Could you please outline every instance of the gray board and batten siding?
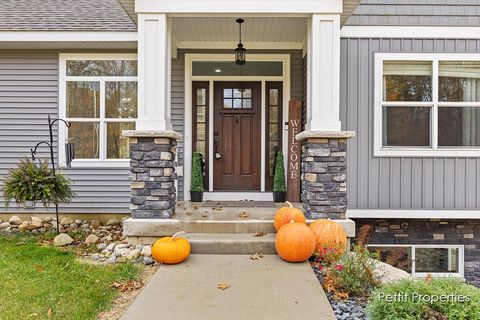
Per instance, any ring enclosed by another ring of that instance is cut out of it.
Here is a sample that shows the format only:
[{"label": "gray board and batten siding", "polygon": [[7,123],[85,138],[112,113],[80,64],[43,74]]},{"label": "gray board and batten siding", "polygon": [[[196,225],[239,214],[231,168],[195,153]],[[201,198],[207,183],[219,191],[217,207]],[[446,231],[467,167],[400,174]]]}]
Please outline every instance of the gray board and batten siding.
[{"label": "gray board and batten siding", "polygon": [[348,19],[345,25],[373,26],[376,25],[419,25],[423,26],[427,25],[448,26],[480,26],[480,0],[363,0]]},{"label": "gray board and batten siding", "polygon": [[[0,189],[3,185],[3,176],[23,157],[31,155],[29,151],[37,142],[49,139],[48,134],[47,116],[58,117],[58,51],[0,51]],[[69,213],[129,213],[130,193],[129,168],[101,168],[90,167],[65,169],[73,182],[73,189],[78,194],[71,204],[62,206],[62,212]],[[173,129],[183,134],[184,130],[184,52],[180,52],[177,59],[172,59],[172,117]],[[291,99],[302,99],[302,76],[301,51],[291,51]],[[42,213],[47,211],[40,204],[34,209],[17,208],[14,203],[6,210],[2,192],[0,192],[0,212],[19,212]],[[183,166],[183,142],[180,141],[178,147],[178,165]],[[179,177],[178,186],[178,198],[183,200],[183,177]],[[38,155],[43,158],[49,158],[48,149],[40,147]],[[53,138],[57,139],[56,125]],[[48,212],[54,212],[51,207]]]},{"label": "gray board and batten siding", "polygon": [[349,141],[348,152],[348,199],[349,209],[480,209],[480,158],[450,157],[373,157],[374,64],[374,52],[413,52],[460,53],[465,52],[480,53],[480,40],[452,39],[361,39],[350,38],[341,40],[340,113],[343,129],[356,131],[357,136]]}]

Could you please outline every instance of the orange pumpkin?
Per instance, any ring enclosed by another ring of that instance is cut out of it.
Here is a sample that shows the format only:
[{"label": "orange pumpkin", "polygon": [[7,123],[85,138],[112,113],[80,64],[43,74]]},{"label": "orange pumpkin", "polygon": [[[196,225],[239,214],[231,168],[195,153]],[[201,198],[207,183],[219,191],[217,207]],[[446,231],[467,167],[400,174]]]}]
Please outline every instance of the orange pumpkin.
[{"label": "orange pumpkin", "polygon": [[277,252],[282,259],[291,262],[300,262],[305,261],[312,256],[315,250],[315,237],[313,231],[305,224],[291,220],[291,222],[283,226],[278,232],[275,239],[275,245]]},{"label": "orange pumpkin", "polygon": [[274,218],[274,226],[277,232],[279,231],[281,227],[293,220],[300,223],[306,224],[305,216],[304,215],[301,209],[295,208],[293,207],[291,203],[287,201],[286,204],[289,206],[286,206],[279,208]]},{"label": "orange pumpkin", "polygon": [[152,257],[157,261],[161,263],[168,264],[177,264],[187,259],[190,253],[191,248],[188,240],[184,238],[176,237],[181,234],[186,232],[181,231],[176,233],[171,237],[164,237],[159,239],[153,244],[152,249]]},{"label": "orange pumpkin", "polygon": [[316,245],[316,251],[320,254],[326,250],[336,250],[340,254],[344,252],[346,248],[347,240],[347,236],[345,231],[343,227],[338,223],[332,220],[326,219],[318,219],[311,223],[310,226],[315,235]]}]

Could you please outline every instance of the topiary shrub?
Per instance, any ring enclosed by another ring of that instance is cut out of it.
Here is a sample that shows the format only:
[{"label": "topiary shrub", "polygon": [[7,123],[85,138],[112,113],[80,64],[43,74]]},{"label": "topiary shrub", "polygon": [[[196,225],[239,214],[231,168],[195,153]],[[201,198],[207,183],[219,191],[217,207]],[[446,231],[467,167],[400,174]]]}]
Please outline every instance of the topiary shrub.
[{"label": "topiary shrub", "polygon": [[68,203],[75,197],[75,193],[71,190],[71,182],[69,178],[57,170],[54,176],[46,161],[42,162],[38,167],[31,161],[26,158],[18,163],[17,168],[10,169],[4,180],[4,186],[2,190],[7,208],[13,199],[17,204],[25,206],[27,201],[41,201],[46,208],[49,204]]},{"label": "topiary shrub", "polygon": [[192,164],[191,185],[191,190],[189,191],[196,192],[203,192],[204,190],[203,178],[202,167],[202,157],[201,153],[195,152],[193,155]]},{"label": "topiary shrub", "polygon": [[286,192],[285,172],[284,161],[284,157],[282,152],[278,152],[275,159],[275,163],[274,182],[273,191],[276,192]]},{"label": "topiary shrub", "polygon": [[480,290],[453,277],[441,278],[431,278],[431,276],[423,280],[414,280],[406,279],[384,285],[373,291],[367,308],[367,312],[370,320],[415,320],[419,319],[464,320],[480,319]]}]

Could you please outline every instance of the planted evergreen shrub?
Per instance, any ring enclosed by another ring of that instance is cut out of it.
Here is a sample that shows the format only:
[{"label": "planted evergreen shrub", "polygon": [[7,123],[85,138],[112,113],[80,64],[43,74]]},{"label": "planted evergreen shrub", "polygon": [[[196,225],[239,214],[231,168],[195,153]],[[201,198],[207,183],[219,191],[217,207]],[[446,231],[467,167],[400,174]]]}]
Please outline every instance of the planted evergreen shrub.
[{"label": "planted evergreen shrub", "polygon": [[202,167],[202,157],[201,153],[196,152],[193,154],[192,165],[191,187],[191,192],[203,192],[204,190],[203,178]]},{"label": "planted evergreen shrub", "polygon": [[[424,280],[414,280],[406,279],[385,285],[375,290],[371,296],[367,309],[369,319],[376,320],[406,320],[429,319],[448,319],[463,320],[480,319],[480,290],[453,277],[441,278],[434,278],[428,277]],[[387,301],[386,297],[394,297],[396,293],[398,298],[391,301]]]},{"label": "planted evergreen shrub", "polygon": [[53,172],[49,167],[46,161],[42,162],[38,167],[31,161],[26,158],[18,163],[17,168],[10,169],[4,181],[4,186],[2,190],[7,208],[13,199],[18,204],[25,206],[27,201],[41,201],[46,208],[49,204],[68,203],[75,197],[75,193],[71,190],[71,182],[69,178],[62,173],[58,171],[53,176]]},{"label": "planted evergreen shrub", "polygon": [[285,172],[284,161],[284,157],[282,152],[278,152],[276,156],[275,163],[274,183],[273,190],[275,192],[286,192]]}]

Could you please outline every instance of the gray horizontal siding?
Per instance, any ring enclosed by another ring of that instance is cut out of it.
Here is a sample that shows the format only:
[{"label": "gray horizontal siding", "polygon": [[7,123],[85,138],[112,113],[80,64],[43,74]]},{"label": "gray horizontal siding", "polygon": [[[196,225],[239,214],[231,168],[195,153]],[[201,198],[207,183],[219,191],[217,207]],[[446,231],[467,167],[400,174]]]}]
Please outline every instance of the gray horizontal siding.
[{"label": "gray horizontal siding", "polygon": [[343,129],[356,131],[358,136],[349,142],[348,158],[349,208],[377,209],[480,209],[480,158],[433,158],[391,157],[373,158],[374,61],[374,52],[480,52],[480,40],[402,39],[341,39],[341,118]]},{"label": "gray horizontal siding", "polygon": [[[0,189],[3,185],[3,178],[10,168],[14,167],[21,157],[30,156],[29,151],[38,141],[49,140],[47,120],[48,115],[56,117],[58,113],[58,53],[52,52],[0,52]],[[62,212],[77,213],[128,213],[130,200],[129,177],[129,168],[79,168],[66,170],[73,183],[73,189],[78,194],[72,203],[62,208]],[[17,212],[15,203],[7,211],[3,199],[3,193],[0,193],[0,211]],[[42,146],[39,150],[39,155],[44,158],[49,158],[48,150]],[[27,212],[45,212],[45,208],[41,207]],[[57,136],[55,130],[54,134],[55,140]],[[25,211],[23,208],[17,211]]]},{"label": "gray horizontal siding", "polygon": [[480,25],[480,0],[363,0],[347,21],[346,25],[430,25],[465,26]]},{"label": "gray horizontal siding", "polygon": [[[172,59],[171,68],[171,118],[173,130],[178,132],[184,134],[185,105],[184,96],[185,91],[184,86],[184,64],[184,54],[179,54],[177,59]],[[184,156],[183,149],[184,145],[183,141],[178,141],[177,150],[177,158],[178,166],[183,166],[184,162]],[[178,176],[177,185],[177,198],[183,200],[184,190],[184,181],[183,176]]]}]

